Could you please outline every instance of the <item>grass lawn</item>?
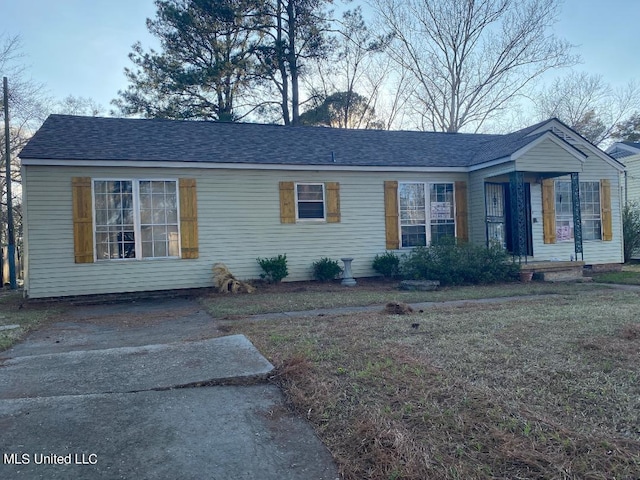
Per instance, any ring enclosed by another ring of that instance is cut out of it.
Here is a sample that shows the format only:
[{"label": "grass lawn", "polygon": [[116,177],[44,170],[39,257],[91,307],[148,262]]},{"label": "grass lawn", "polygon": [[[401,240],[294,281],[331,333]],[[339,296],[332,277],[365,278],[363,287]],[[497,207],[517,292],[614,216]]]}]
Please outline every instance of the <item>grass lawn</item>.
[{"label": "grass lawn", "polygon": [[605,283],[611,283],[635,285],[640,285],[640,264],[627,264],[622,267],[622,271],[618,272],[609,272],[594,274],[593,277],[594,281]]},{"label": "grass lawn", "polygon": [[44,321],[56,315],[61,310],[60,306],[55,307],[47,304],[34,304],[25,302],[20,291],[0,291],[0,327],[11,325],[18,325],[18,328],[13,328],[4,330],[0,330],[0,351],[5,350],[15,343],[27,333],[36,328]]},{"label": "grass lawn", "polygon": [[[338,463],[345,479],[502,479],[529,478],[588,479],[637,479],[640,466],[640,300],[638,293],[594,288],[588,285],[534,285],[492,286],[488,296],[516,294],[511,288],[550,288],[561,295],[500,303],[434,307],[408,315],[389,315],[384,312],[262,322],[231,318],[222,323],[228,333],[245,333],[278,369],[273,380],[282,386],[293,407],[312,423]],[[456,289],[421,294],[446,299],[473,297],[475,289]],[[261,297],[240,295],[249,311]],[[290,297],[293,310],[306,301]],[[228,311],[236,300],[229,296]],[[395,299],[411,301],[409,296]]]},{"label": "grass lawn", "polygon": [[202,297],[201,301],[211,315],[220,318],[265,313],[308,310],[323,308],[354,306],[381,305],[391,301],[410,303],[478,299],[483,298],[564,293],[568,294],[600,287],[570,283],[552,283],[536,282],[523,284],[518,282],[498,285],[441,288],[433,292],[401,291],[397,288],[398,282],[391,282],[375,279],[359,279],[357,286],[349,288],[336,283],[325,284],[314,282],[283,283],[278,285],[258,285],[256,292],[250,295],[229,295],[214,293]]}]

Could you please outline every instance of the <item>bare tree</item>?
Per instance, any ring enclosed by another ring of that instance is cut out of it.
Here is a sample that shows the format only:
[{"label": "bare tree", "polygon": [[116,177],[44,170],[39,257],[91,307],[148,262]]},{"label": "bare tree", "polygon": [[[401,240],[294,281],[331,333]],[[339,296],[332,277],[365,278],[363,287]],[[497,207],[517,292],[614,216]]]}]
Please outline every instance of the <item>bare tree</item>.
[{"label": "bare tree", "polygon": [[[0,77],[8,77],[8,106],[10,123],[9,154],[9,159],[6,158],[5,139],[4,135],[0,135],[0,186],[1,208],[0,243],[4,243],[7,236],[7,189],[6,178],[4,174],[6,162],[10,161],[10,169],[13,186],[12,191],[12,200],[17,250],[21,251],[22,226],[21,189],[20,166],[17,154],[44,120],[47,113],[44,87],[26,78],[26,70],[22,62],[23,58],[19,36],[7,37],[0,36]],[[4,129],[4,108],[3,97],[0,93],[0,124]]]},{"label": "bare tree", "polygon": [[390,39],[388,35],[379,35],[373,32],[365,22],[360,7],[343,13],[341,20],[336,20],[337,30],[334,38],[336,46],[332,49],[328,58],[319,58],[314,64],[314,74],[307,77],[305,85],[310,94],[310,106],[301,117],[303,124],[313,119],[311,123],[326,124],[341,128],[382,128],[385,124],[376,116],[376,105],[379,99],[381,90],[387,78],[387,73],[378,68],[378,61]]},{"label": "bare tree", "polygon": [[53,108],[53,112],[60,114],[86,116],[98,116],[105,113],[105,109],[93,99],[79,96],[69,95],[62,100],[56,103]]},{"label": "bare tree", "polygon": [[408,0],[401,2],[390,0],[372,0],[382,23],[395,34],[395,39],[389,51],[393,60],[410,74],[414,86],[412,103],[419,128],[456,132],[463,128],[478,131],[487,120],[494,118],[510,107],[531,82],[550,69],[574,64],[577,59],[570,54],[572,46],[551,34],[550,29],[558,15],[558,0]]},{"label": "bare tree", "polygon": [[577,131],[588,140],[596,145],[606,143],[613,135],[617,125],[624,119],[640,108],[640,85],[632,81],[624,87],[615,89],[603,80],[602,76],[583,72],[572,72],[566,76],[557,79],[550,85],[535,94],[532,99],[535,105],[537,116],[540,120],[551,117],[556,117]]}]

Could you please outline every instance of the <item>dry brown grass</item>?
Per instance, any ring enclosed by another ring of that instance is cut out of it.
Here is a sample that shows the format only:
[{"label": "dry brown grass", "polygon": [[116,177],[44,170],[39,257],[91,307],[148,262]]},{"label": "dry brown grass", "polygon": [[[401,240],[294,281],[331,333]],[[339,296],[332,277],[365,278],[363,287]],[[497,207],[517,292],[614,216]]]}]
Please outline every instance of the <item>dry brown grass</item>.
[{"label": "dry brown grass", "polygon": [[563,296],[551,302],[536,297],[527,301],[428,309],[406,315],[390,315],[383,312],[311,319],[290,319],[274,322],[229,321],[228,329],[246,334],[277,367],[276,381],[282,386],[294,408],[311,421],[337,461],[345,479],[615,479],[639,478],[640,466],[640,295],[628,292],[594,291]]}]

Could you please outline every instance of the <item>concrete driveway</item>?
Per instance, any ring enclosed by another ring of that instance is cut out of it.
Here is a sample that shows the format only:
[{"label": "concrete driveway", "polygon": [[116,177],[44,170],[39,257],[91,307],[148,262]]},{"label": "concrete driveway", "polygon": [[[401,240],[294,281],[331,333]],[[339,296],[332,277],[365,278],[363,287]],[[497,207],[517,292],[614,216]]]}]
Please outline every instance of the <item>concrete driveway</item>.
[{"label": "concrete driveway", "polygon": [[286,410],[280,390],[266,381],[273,367],[243,335],[219,337],[214,321],[193,300],[169,299],[96,306],[73,307],[64,322],[53,324],[33,333],[25,341],[0,355],[0,478],[13,479],[307,479],[332,480],[339,476],[330,455],[307,423]]}]

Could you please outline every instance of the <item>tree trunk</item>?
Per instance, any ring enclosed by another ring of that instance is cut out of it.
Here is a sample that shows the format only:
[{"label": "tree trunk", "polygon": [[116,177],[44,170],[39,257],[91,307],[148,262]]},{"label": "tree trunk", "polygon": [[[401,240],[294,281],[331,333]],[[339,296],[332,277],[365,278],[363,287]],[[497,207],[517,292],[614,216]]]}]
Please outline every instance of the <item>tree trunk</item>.
[{"label": "tree trunk", "polygon": [[285,58],[286,53],[284,47],[282,17],[282,0],[277,0],[276,17],[277,28],[276,39],[276,54],[278,66],[282,81],[281,96],[281,106],[284,124],[289,126],[291,123],[289,114],[288,97],[288,77]]},{"label": "tree trunk", "polygon": [[289,0],[287,4],[287,10],[288,46],[287,59],[291,80],[292,125],[296,126],[299,125],[299,88],[298,69],[296,51],[296,44],[295,40],[297,27],[296,22],[296,14],[294,0]]}]

